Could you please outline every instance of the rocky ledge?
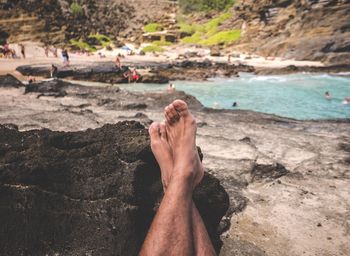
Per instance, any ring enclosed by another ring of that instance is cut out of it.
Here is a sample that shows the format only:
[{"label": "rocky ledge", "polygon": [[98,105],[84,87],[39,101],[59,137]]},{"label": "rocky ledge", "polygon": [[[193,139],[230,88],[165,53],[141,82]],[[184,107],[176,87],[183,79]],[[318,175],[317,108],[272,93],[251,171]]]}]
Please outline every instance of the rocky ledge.
[{"label": "rocky ledge", "polygon": [[[223,244],[220,256],[243,255],[261,256],[270,255],[284,255],[297,256],[305,254],[312,255],[350,255],[350,228],[348,224],[350,199],[350,151],[349,120],[299,121],[250,111],[206,109],[193,97],[182,92],[135,93],[120,89],[116,86],[100,87],[84,87],[66,83],[63,89],[68,94],[63,97],[37,97],[43,91],[26,93],[24,88],[0,88],[0,124],[9,123],[5,138],[1,142],[0,159],[6,159],[6,163],[0,162],[0,171],[9,168],[14,171],[12,176],[4,176],[0,173],[0,178],[13,179],[10,188],[25,191],[33,186],[58,194],[57,189],[67,188],[64,192],[65,198],[80,199],[68,201],[76,204],[105,202],[99,199],[85,199],[93,193],[94,186],[84,191],[84,197],[79,198],[77,178],[88,184],[95,179],[104,179],[107,185],[111,174],[90,176],[91,169],[86,170],[90,178],[85,180],[80,176],[81,166],[92,165],[96,159],[89,154],[98,154],[101,145],[97,141],[87,145],[76,138],[84,135],[99,138],[104,135],[108,140],[108,148],[103,148],[97,166],[107,165],[104,170],[116,170],[113,160],[106,160],[105,153],[116,155],[127,164],[131,161],[127,156],[133,151],[120,139],[129,136],[118,128],[126,125],[100,127],[105,124],[128,120],[137,120],[146,125],[153,121],[164,121],[163,108],[176,98],[185,100],[196,118],[198,126],[197,141],[204,155],[203,162],[208,172],[218,178],[229,195],[230,207],[218,226]],[[7,201],[0,199],[0,209],[6,209],[10,214],[1,214],[0,231],[3,226],[8,232],[24,223],[29,226],[33,223],[28,221],[41,215],[36,212],[19,216],[9,211],[26,206],[41,206],[42,194],[34,203],[28,194],[27,204],[21,203],[15,204],[21,197],[12,196]],[[89,236],[73,238],[77,229],[64,229],[72,227],[71,223],[82,223],[78,217],[81,212],[69,205],[71,215],[54,223],[55,237],[62,238],[61,234],[66,235],[70,241],[65,248],[85,248],[84,239],[91,241]],[[77,166],[65,180],[60,172],[62,166],[70,165],[77,152],[75,147],[85,147]],[[142,136],[147,136],[142,128],[140,134],[132,137],[136,144],[142,144]],[[40,160],[50,154],[54,156],[50,166]],[[15,238],[23,238],[23,231],[18,230],[19,237],[10,236],[11,243],[17,244]],[[44,181],[58,179],[49,187],[41,187]],[[128,122],[130,132],[137,130],[138,124]],[[52,211],[50,207],[49,213],[59,217],[67,212]],[[100,133],[111,129],[122,136],[116,140],[112,132]],[[41,128],[68,132],[32,131]],[[78,209],[88,209],[91,216],[94,208],[90,205]],[[45,136],[57,138],[45,143]],[[41,238],[40,228],[39,232],[29,234]],[[105,189],[97,193],[104,199]],[[48,172],[48,167],[56,165],[54,171]],[[141,162],[149,163],[138,153]],[[111,232],[102,227],[98,232]],[[103,220],[105,216],[102,211],[98,216]],[[53,248],[54,244],[46,243],[47,248]],[[86,132],[70,133],[92,128]],[[3,234],[0,238],[0,243],[6,238]],[[18,133],[16,126],[22,131],[30,132]],[[18,220],[19,225],[9,225]],[[35,239],[28,235],[27,241]],[[14,148],[6,154],[8,147]],[[89,235],[96,236],[90,229]],[[94,256],[96,253],[83,251]],[[59,165],[61,159],[67,160]],[[114,147],[113,140],[119,145]],[[110,193],[117,193],[112,188]]]},{"label": "rocky ledge", "polygon": [[[63,67],[59,67],[58,76],[60,78],[111,83],[116,84],[123,83],[127,83],[128,79],[123,75],[128,66],[138,69],[137,70],[141,75],[139,82],[148,83],[167,83],[171,80],[205,80],[205,79],[219,76],[226,77],[238,76],[238,72],[254,72],[254,67],[243,65],[229,65],[225,63],[217,63],[209,61],[204,61],[200,62],[194,61],[181,61],[183,62],[169,63],[165,63],[161,64],[157,63],[131,64],[131,63],[119,70],[115,67],[113,62],[107,62],[95,64],[89,64],[83,67],[79,66]],[[25,65],[17,68],[17,71],[26,76],[39,76],[47,78],[50,77],[50,65],[44,65],[34,66],[32,65]]]},{"label": "rocky ledge", "polygon": [[[106,125],[98,129],[79,132],[55,132],[46,129],[20,132],[12,127],[0,126],[0,250],[3,255],[126,255],[137,255],[163,194],[159,168],[150,149],[148,131],[138,122],[124,122],[113,125]],[[219,251],[221,244],[217,230],[218,224],[228,208],[228,196],[217,179],[207,173],[194,194],[194,200],[204,220],[217,251]]]}]

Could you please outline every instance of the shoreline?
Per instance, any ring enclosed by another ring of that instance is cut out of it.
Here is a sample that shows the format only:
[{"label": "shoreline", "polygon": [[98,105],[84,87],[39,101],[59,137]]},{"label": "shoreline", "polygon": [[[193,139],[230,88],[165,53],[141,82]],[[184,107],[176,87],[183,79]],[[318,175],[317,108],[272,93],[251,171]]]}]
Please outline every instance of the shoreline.
[{"label": "shoreline", "polygon": [[[121,65],[135,67],[147,67],[156,70],[163,67],[189,62],[194,63],[211,63],[215,65],[221,66],[225,69],[232,69],[232,67],[242,66],[249,67],[251,71],[258,75],[271,75],[288,74],[304,72],[321,73],[339,73],[350,72],[350,65],[333,65],[315,61],[300,61],[289,59],[277,58],[264,58],[260,56],[252,55],[248,55],[241,53],[235,57],[231,57],[230,63],[228,63],[228,56],[213,57],[202,49],[204,53],[199,57],[197,56],[191,57],[189,53],[198,52],[199,50],[193,47],[187,47],[183,49],[171,49],[161,54],[148,54],[143,56],[137,55],[127,55],[121,58]],[[62,68],[62,61],[60,57],[55,58],[51,56],[46,57],[42,46],[37,43],[29,42],[26,51],[27,59],[0,59],[0,75],[11,74],[23,80],[25,76],[19,73],[16,69],[22,66],[43,67],[49,67],[52,63]],[[116,49],[112,51],[102,50],[103,58],[99,57],[98,55],[88,56],[74,53],[70,53],[70,59],[71,67],[76,68],[86,68],[99,66],[108,63],[114,66],[115,57],[121,52]],[[198,74],[198,77],[185,76],[182,80],[201,80],[216,77],[218,74]],[[228,73],[222,76],[227,77],[236,75]],[[16,49],[16,43],[12,45]],[[194,67],[188,67],[189,71]]]}]

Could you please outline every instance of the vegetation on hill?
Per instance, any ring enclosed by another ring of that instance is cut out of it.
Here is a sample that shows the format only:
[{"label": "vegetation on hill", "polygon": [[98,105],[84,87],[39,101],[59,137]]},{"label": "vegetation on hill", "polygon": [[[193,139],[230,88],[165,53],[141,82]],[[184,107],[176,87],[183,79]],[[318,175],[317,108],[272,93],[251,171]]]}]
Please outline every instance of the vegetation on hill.
[{"label": "vegetation on hill", "polygon": [[146,25],[145,25],[143,29],[145,31],[143,32],[151,33],[155,32],[160,31],[162,27],[161,26],[159,23],[150,23]]},{"label": "vegetation on hill", "polygon": [[98,34],[90,34],[88,38],[92,39],[96,39],[102,47],[107,47],[111,45],[112,43],[112,39],[107,36],[102,34],[96,33]]},{"label": "vegetation on hill", "polygon": [[90,52],[93,52],[97,50],[94,46],[92,46],[85,42],[81,39],[78,40],[72,39],[68,42],[70,42],[70,46],[76,49],[78,49],[82,51],[83,50]]},{"label": "vegetation on hill", "polygon": [[182,31],[192,35],[184,38],[183,38],[181,42],[187,44],[215,45],[225,43],[230,43],[235,41],[240,38],[240,30],[237,29],[233,30],[228,30],[220,31],[219,26],[224,22],[232,17],[232,14],[227,11],[203,24],[189,24],[185,22],[179,22],[181,32]]},{"label": "vegetation on hill", "polygon": [[146,46],[141,50],[145,53],[150,52],[163,52],[164,50],[165,49],[161,46],[169,46],[173,44],[171,42],[163,41],[153,41],[151,45]]},{"label": "vegetation on hill", "polygon": [[205,11],[216,10],[221,11],[233,5],[236,2],[233,0],[181,0],[179,1],[180,7],[184,13],[187,13],[195,11]]},{"label": "vegetation on hill", "polygon": [[83,14],[83,9],[81,5],[76,2],[73,2],[70,6],[70,10],[74,16],[79,16]]},{"label": "vegetation on hill", "polygon": [[93,52],[97,50],[98,48],[102,48],[110,46],[112,44],[112,40],[107,36],[102,34],[96,33],[98,34],[93,34],[89,35],[88,39],[94,39],[95,41],[95,43],[89,43],[80,38],[79,40],[73,39],[72,38],[69,42],[71,47],[76,48],[74,49],[84,50],[89,52]]}]

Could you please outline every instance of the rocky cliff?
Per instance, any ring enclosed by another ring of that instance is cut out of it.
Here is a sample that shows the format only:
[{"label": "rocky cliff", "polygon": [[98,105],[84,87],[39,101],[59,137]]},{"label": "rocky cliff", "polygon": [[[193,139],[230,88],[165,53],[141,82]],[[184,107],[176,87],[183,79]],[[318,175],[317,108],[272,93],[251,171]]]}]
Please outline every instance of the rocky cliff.
[{"label": "rocky cliff", "polygon": [[[241,0],[229,11],[233,13],[231,21],[223,23],[223,29],[242,28],[242,38],[229,50],[237,50],[252,53],[257,53],[263,56],[270,57],[275,56],[300,60],[312,60],[321,61],[331,64],[350,64],[350,0]],[[71,39],[87,38],[91,33],[99,33],[107,35],[117,42],[129,41],[139,43],[143,32],[142,28],[147,22],[160,21],[175,15],[177,9],[175,1],[164,1],[152,0],[142,1],[106,0],[102,1],[92,0],[83,0],[77,1],[82,8],[80,15],[73,12],[71,6],[73,0],[46,0],[42,1],[34,0],[29,4],[24,0],[2,0],[0,4],[0,36],[6,32],[11,35],[14,41],[37,40],[60,44],[67,42]],[[208,19],[207,15],[198,15],[203,18],[194,20],[199,23]]]},{"label": "rocky cliff", "polygon": [[242,25],[243,35],[239,43],[233,48],[261,54],[264,56],[276,56],[301,60],[314,60],[327,62],[333,64],[350,64],[350,0],[262,0],[258,1],[248,0],[242,0],[239,5],[234,7],[236,15],[239,19]]},{"label": "rocky cliff", "polygon": [[[173,8],[172,4],[166,1],[149,0],[143,1],[107,0],[100,1],[94,0],[83,0],[79,1],[65,0],[32,0],[29,5],[27,0],[5,0],[0,2],[0,30],[7,32],[11,37],[13,41],[35,40],[59,44],[67,42],[71,39],[87,38],[91,34],[100,33],[108,36],[115,41],[119,39],[128,38],[129,41],[135,41],[142,33],[142,27],[148,22],[161,19],[165,15]],[[73,2],[78,2],[80,10],[74,10],[71,6]]]},{"label": "rocky cliff", "polygon": [[[46,129],[20,132],[10,126],[0,126],[0,255],[137,255],[162,196],[162,188],[159,168],[150,149],[147,130],[138,122],[123,122],[115,125],[106,125],[99,129],[80,132],[54,132]],[[216,230],[219,223],[228,208],[228,196],[217,180],[207,173],[201,184],[195,191],[194,199],[205,222],[217,251],[222,246]]]}]

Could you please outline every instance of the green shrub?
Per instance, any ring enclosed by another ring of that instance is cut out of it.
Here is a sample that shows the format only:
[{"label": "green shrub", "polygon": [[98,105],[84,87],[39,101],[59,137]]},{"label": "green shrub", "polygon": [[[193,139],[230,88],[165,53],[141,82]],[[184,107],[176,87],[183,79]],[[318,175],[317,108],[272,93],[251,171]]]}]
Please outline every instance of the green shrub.
[{"label": "green shrub", "polygon": [[163,52],[164,50],[161,46],[153,45],[154,44],[147,46],[142,49],[141,51],[145,52],[143,53],[154,52]]},{"label": "green shrub", "polygon": [[180,28],[180,32],[184,32],[188,34],[194,34],[196,32],[196,28],[195,25],[189,24],[184,22],[180,22],[182,23],[179,23]]},{"label": "green shrub", "polygon": [[[211,42],[220,41],[221,41],[222,37],[228,37],[232,34],[227,35],[226,33],[222,34],[222,33],[218,31],[219,26],[225,21],[231,18],[232,14],[228,12],[226,12],[212,19],[206,23],[201,25],[196,24],[186,25],[188,26],[184,28],[189,28],[190,27],[192,31],[195,31],[191,36],[183,38],[181,42],[187,44],[200,44],[211,45]],[[180,27],[181,29],[181,25],[180,23]],[[215,35],[220,34],[217,36]],[[224,39],[227,40],[229,39]]]},{"label": "green shrub", "polygon": [[103,47],[107,47],[111,45],[112,44],[112,40],[107,36],[102,34],[96,33],[98,34],[90,34],[89,38],[93,38],[97,40]]},{"label": "green shrub", "polygon": [[82,6],[75,2],[73,2],[70,7],[70,9],[73,15],[75,16],[79,16],[83,14],[83,10]]},{"label": "green shrub", "polygon": [[187,44],[196,44],[200,42],[202,38],[202,34],[201,32],[197,32],[192,35],[193,36],[186,37],[181,40],[182,43]]},{"label": "green shrub", "polygon": [[169,46],[173,44],[172,42],[164,41],[153,41],[152,44],[156,46]]},{"label": "green shrub", "polygon": [[200,41],[199,43],[203,45],[215,45],[223,43],[231,43],[239,39],[241,31],[239,30],[230,30],[228,31],[222,31],[217,33],[206,39]]},{"label": "green shrub", "polygon": [[205,24],[204,25],[204,29],[206,33],[206,36],[210,36],[215,34],[216,33],[219,26],[225,21],[231,18],[232,16],[232,14],[228,12],[226,13],[224,13],[217,17],[209,21]]},{"label": "green shrub", "polygon": [[144,26],[143,30],[148,33],[152,33],[155,32],[160,31],[162,27],[161,26],[159,23],[151,23],[147,24],[146,26]]},{"label": "green shrub", "polygon": [[83,41],[82,39],[77,40],[71,39],[70,41],[70,45],[75,48],[77,48],[81,50],[85,50],[91,52],[97,51],[96,50],[96,48]]},{"label": "green shrub", "polygon": [[197,11],[207,11],[216,10],[221,11],[233,5],[236,2],[233,0],[180,0],[179,3],[181,10],[185,13],[187,13]]}]

